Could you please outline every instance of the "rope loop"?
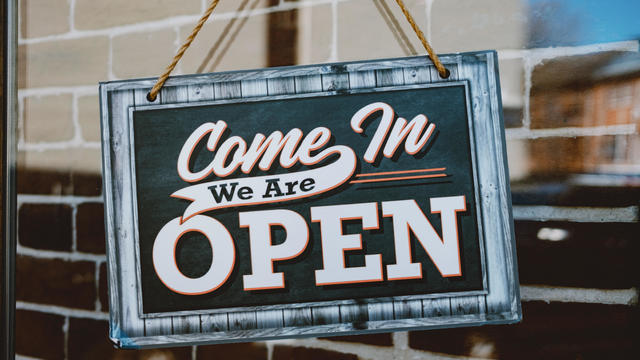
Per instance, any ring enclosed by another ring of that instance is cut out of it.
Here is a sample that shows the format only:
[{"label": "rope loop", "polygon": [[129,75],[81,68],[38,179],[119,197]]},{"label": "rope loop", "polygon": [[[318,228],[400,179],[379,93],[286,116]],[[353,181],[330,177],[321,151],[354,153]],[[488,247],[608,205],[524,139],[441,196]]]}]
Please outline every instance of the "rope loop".
[{"label": "rope loop", "polygon": [[422,31],[418,26],[404,4],[402,0],[396,0],[397,3],[404,15],[414,31],[420,40],[423,46],[427,52],[429,57],[434,64],[441,78],[447,78],[450,76],[450,72],[442,63],[437,55],[429,44],[424,35]]},{"label": "rope loop", "polygon": [[[161,76],[157,80],[155,84],[147,95],[147,101],[154,102],[157,98],[158,94],[184,54],[195,38],[218,4],[220,0],[212,0],[209,6],[176,54]],[[427,52],[429,57],[434,64],[441,78],[448,78],[450,74],[449,70],[444,66],[426,39],[423,33],[416,23],[404,4],[402,0],[395,0]]]},{"label": "rope loop", "polygon": [[165,71],[158,79],[156,83],[152,88],[147,95],[147,99],[151,102],[155,101],[159,92],[178,63],[195,38],[218,4],[220,0],[213,0],[209,6],[181,47],[173,58],[172,62],[168,65]]}]

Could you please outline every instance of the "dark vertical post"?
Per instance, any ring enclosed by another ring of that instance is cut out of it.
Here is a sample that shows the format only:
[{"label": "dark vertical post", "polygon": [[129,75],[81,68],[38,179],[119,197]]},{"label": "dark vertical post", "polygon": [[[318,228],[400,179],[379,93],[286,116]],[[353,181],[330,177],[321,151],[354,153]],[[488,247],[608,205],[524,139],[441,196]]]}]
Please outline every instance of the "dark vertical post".
[{"label": "dark vertical post", "polygon": [[0,245],[2,253],[0,273],[2,286],[1,301],[0,358],[5,359],[14,359],[15,299],[15,253],[16,249],[15,234],[16,194],[15,177],[16,133],[17,96],[16,91],[17,11],[17,0],[6,0],[0,6],[0,16],[2,23],[0,42],[0,59],[2,64],[0,76],[0,91],[2,112],[0,118],[2,125],[1,131],[2,145],[0,152],[2,159],[2,175],[0,179],[0,200],[1,204],[0,213],[0,233],[2,238]]},{"label": "dark vertical post", "polygon": [[[268,60],[267,65],[270,67],[292,65],[296,64],[297,60],[296,54],[297,50],[298,16],[298,9],[294,9],[286,11],[279,11],[270,13],[268,21]],[[270,6],[278,5],[279,0],[270,0]]]}]

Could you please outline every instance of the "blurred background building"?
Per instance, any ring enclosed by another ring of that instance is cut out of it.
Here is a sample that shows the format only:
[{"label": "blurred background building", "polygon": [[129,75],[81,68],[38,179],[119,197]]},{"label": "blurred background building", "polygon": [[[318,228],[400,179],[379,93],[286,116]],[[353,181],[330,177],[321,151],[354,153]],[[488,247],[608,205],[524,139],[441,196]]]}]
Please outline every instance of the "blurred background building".
[{"label": "blurred background building", "polygon": [[[519,325],[195,347],[136,352],[113,351],[107,339],[108,310],[103,221],[98,81],[158,76],[208,5],[208,0],[21,0],[19,31],[19,131],[17,301],[17,351],[21,358],[66,359],[323,359],[574,358],[636,358],[638,353],[638,325],[640,177],[640,58],[638,51],[640,2],[618,0],[404,0],[435,49],[440,53],[494,49],[498,51],[513,197],[524,319]],[[422,47],[393,0],[223,0],[179,64],[178,74],[406,56],[424,53]]]},{"label": "blurred background building", "polygon": [[[624,53],[606,52],[597,54],[555,59],[533,73],[538,80],[531,90],[531,119],[533,128],[574,127],[611,127],[616,126],[620,129],[632,129],[637,126],[640,115],[640,55],[636,53]],[[577,139],[572,146],[576,149],[582,149],[572,156],[560,157],[554,156],[564,151],[556,146],[539,146],[533,149],[538,161],[533,161],[534,172],[544,174],[570,170],[577,173],[586,172],[590,173],[632,175],[639,173],[640,156],[639,137],[635,134],[622,134],[588,137]],[[576,72],[585,76],[576,77]]]}]

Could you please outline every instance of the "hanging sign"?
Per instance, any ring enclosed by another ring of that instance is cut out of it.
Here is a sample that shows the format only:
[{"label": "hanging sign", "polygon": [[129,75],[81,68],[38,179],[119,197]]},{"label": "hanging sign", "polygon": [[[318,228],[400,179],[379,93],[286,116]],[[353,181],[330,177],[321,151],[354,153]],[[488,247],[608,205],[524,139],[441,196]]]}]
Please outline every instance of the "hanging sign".
[{"label": "hanging sign", "polygon": [[424,57],[176,77],[167,82],[155,103],[145,99],[152,80],[119,81],[101,84],[106,220],[108,234],[111,325],[111,338],[118,346],[127,348],[311,336],[513,322],[520,318],[509,193],[495,51],[442,57],[452,76],[442,80]]}]

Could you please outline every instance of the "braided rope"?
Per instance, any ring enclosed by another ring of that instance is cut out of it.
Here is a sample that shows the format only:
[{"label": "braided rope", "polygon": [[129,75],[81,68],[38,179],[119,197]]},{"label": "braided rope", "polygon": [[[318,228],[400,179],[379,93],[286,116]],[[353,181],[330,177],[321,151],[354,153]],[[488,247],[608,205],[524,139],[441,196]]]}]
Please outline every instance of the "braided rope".
[{"label": "braided rope", "polygon": [[[218,4],[220,0],[213,0],[181,47],[173,58],[171,63],[167,67],[165,71],[157,80],[155,84],[147,95],[147,99],[152,102],[156,100],[158,94],[184,54],[193,41]],[[442,78],[449,78],[449,71],[444,66],[425,38],[423,33],[416,23],[404,4],[402,0],[396,0],[397,3],[427,52],[439,73]]]},{"label": "braided rope", "polygon": [[396,0],[397,3],[416,34],[420,40],[422,44],[439,73],[442,78],[448,78],[450,74],[449,70],[444,67],[444,66],[426,39],[423,33],[414,20],[412,16],[406,8],[402,0]]},{"label": "braided rope", "polygon": [[147,95],[147,99],[152,102],[156,100],[157,95],[167,80],[171,73],[175,68],[187,49],[191,44],[218,4],[220,0],[213,0],[188,37],[176,54],[171,63],[167,67],[165,71],[158,79],[156,83]]}]

